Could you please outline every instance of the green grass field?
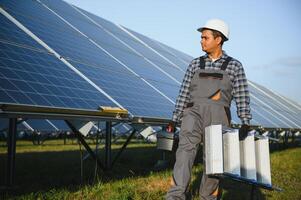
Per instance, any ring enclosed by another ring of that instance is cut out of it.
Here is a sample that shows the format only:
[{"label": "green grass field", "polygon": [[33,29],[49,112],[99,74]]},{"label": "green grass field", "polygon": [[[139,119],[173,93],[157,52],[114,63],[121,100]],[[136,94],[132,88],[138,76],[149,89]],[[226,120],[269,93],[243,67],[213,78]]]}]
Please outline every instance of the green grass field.
[{"label": "green grass field", "polygon": [[[81,167],[79,145],[75,142],[68,141],[67,145],[63,145],[63,140],[55,140],[51,141],[47,141],[42,145],[32,145],[32,142],[24,141],[18,141],[17,146],[15,187],[9,192],[5,192],[2,188],[0,199],[87,199],[121,200],[132,199],[138,200],[146,199],[153,200],[164,199],[164,196],[170,185],[170,177],[174,159],[173,155],[167,155],[171,160],[167,169],[163,171],[157,171],[153,168],[158,159],[162,157],[161,152],[156,149],[154,144],[148,144],[137,141],[132,142],[122,155],[110,172],[104,172],[96,169],[95,161],[90,159],[86,160],[82,163],[83,168],[81,177]],[[301,147],[272,152],[271,156],[272,176],[273,185],[281,187],[284,191],[280,192],[262,190],[258,191],[257,198],[262,199],[285,200],[301,200]],[[249,199],[250,190],[250,186],[231,181],[224,181],[222,184],[224,189],[223,196],[223,200]],[[193,199],[198,199],[198,190],[200,179],[202,172],[202,164],[198,160],[193,170],[193,175],[189,191],[189,196]],[[4,184],[6,160],[6,148],[3,141],[0,144],[0,185]],[[112,151],[113,157],[122,144],[115,144]],[[100,150],[100,157],[103,158],[103,150]]]}]

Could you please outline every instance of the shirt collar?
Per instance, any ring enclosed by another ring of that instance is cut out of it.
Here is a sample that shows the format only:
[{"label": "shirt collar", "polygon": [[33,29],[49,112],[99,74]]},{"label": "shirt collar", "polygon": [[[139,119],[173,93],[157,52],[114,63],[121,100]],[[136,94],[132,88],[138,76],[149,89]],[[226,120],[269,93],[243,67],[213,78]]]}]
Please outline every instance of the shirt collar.
[{"label": "shirt collar", "polygon": [[[228,56],[224,50],[222,52],[222,56],[217,60],[216,61],[220,60],[221,59],[226,60],[224,59],[228,58]],[[206,52],[205,57],[205,59],[209,59],[209,56]]]}]

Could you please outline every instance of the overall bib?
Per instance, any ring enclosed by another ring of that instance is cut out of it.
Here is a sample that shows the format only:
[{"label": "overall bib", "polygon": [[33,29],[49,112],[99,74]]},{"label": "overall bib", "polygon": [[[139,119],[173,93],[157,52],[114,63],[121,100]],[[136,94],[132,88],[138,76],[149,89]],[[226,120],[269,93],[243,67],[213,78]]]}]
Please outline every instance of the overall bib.
[{"label": "overall bib", "polygon": [[[222,65],[220,70],[205,70],[205,61],[202,60],[200,68],[195,73],[192,79],[189,91],[191,95],[191,101],[187,105],[183,112],[183,116],[182,120],[181,129],[179,136],[179,143],[176,155],[176,161],[173,172],[173,177],[174,185],[167,194],[167,199],[185,199],[185,193],[188,187],[190,180],[192,168],[199,145],[204,136],[205,128],[210,125],[219,124],[226,126],[230,125],[231,118],[229,109],[232,97],[232,85],[229,77],[225,70],[232,57],[228,57]],[[205,145],[203,141],[203,158],[204,170],[199,192],[201,200],[217,199],[216,195],[213,195],[219,184],[219,180],[214,178],[209,178],[205,173]]]}]

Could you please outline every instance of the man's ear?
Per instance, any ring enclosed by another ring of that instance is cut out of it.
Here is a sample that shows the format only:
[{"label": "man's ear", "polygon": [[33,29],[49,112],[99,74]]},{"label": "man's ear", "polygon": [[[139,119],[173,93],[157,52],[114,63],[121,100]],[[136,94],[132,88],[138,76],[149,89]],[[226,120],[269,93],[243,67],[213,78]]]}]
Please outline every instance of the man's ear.
[{"label": "man's ear", "polygon": [[223,37],[219,36],[217,37],[216,38],[217,41],[220,45],[222,42],[222,38]]}]

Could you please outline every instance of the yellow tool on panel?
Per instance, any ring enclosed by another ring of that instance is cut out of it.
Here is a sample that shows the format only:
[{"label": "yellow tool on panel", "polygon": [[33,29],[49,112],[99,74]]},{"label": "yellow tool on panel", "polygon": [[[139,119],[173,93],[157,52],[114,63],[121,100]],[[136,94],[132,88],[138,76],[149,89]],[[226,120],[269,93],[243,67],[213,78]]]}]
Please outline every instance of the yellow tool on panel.
[{"label": "yellow tool on panel", "polygon": [[99,110],[104,113],[117,114],[124,115],[128,115],[128,111],[125,109],[118,107],[102,106],[101,107],[100,105]]}]

